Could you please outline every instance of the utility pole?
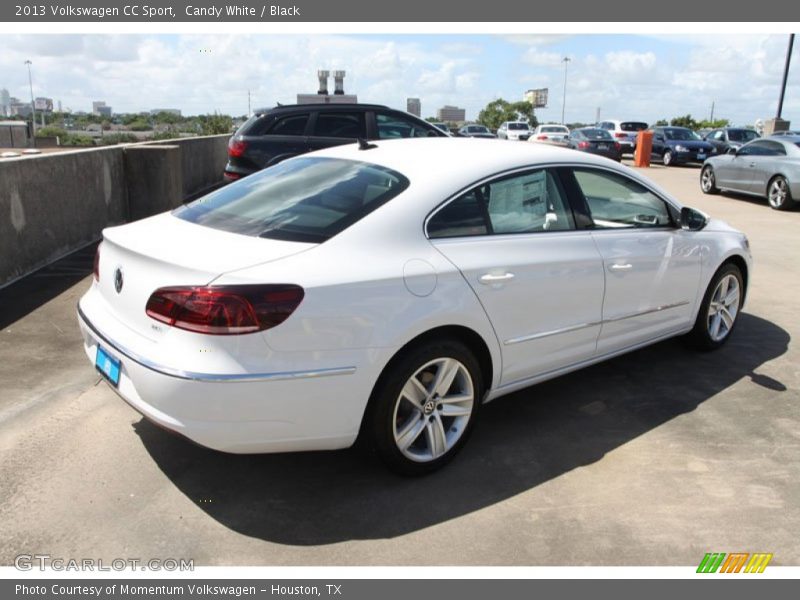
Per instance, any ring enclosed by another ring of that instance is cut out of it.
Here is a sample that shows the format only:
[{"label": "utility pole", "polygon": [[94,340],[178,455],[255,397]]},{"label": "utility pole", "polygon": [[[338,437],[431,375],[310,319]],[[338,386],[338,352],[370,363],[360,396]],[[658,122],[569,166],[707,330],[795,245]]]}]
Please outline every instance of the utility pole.
[{"label": "utility pole", "polygon": [[783,77],[781,90],[778,105],[776,118],[779,119],[781,118],[784,99],[788,76],[795,34],[790,34],[789,42],[786,55],[784,72]]},{"label": "utility pole", "polygon": [[568,63],[572,60],[566,56],[561,60],[564,64],[564,86],[562,102],[562,109],[561,124],[564,125],[565,121],[565,107],[566,95],[567,79],[567,75]]},{"label": "utility pole", "polygon": [[30,60],[26,60],[24,64],[26,64],[28,68],[29,80],[30,93],[31,97],[32,121],[32,133],[35,138],[36,126],[36,117],[35,104],[33,92],[32,87],[32,82],[31,67],[32,63]]},{"label": "utility pole", "polygon": [[601,112],[601,107],[597,107],[596,111],[596,115],[595,124],[599,123],[600,122]]},{"label": "utility pole", "polygon": [[715,102],[716,101],[712,100],[711,110],[710,114],[710,118],[709,120],[712,125],[711,126],[713,127],[714,116]]},{"label": "utility pole", "polygon": [[250,117],[252,113],[251,108],[251,94],[249,89],[248,92],[248,111],[247,115],[248,119]]}]

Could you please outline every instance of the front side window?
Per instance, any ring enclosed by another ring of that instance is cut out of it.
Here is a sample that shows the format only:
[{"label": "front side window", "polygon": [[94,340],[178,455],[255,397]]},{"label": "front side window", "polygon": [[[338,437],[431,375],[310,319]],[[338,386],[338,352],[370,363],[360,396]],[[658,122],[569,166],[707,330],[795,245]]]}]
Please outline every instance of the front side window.
[{"label": "front side window", "polygon": [[360,112],[335,112],[333,113],[320,113],[317,118],[314,135],[324,137],[357,138],[362,138],[366,137],[366,132],[364,114]]},{"label": "front side window", "polygon": [[605,171],[589,169],[574,169],[574,175],[587,203],[589,212],[595,229],[650,227],[667,227],[674,226],[665,202],[636,181],[621,175]]},{"label": "front side window", "polygon": [[429,238],[441,238],[493,234],[531,233],[574,229],[574,220],[559,181],[550,170],[537,170],[523,174],[507,177],[476,187],[451,202],[433,216],[428,224]]},{"label": "front side window", "polygon": [[393,115],[379,113],[375,115],[379,139],[392,139],[422,137],[428,137],[431,132],[423,126],[419,124],[401,117]]},{"label": "front side window", "polygon": [[384,167],[357,161],[316,157],[300,157],[285,161],[250,176],[232,185],[226,186],[172,212],[176,217],[200,225],[244,235],[300,242],[321,243],[342,231],[405,190],[409,183],[403,175]]}]

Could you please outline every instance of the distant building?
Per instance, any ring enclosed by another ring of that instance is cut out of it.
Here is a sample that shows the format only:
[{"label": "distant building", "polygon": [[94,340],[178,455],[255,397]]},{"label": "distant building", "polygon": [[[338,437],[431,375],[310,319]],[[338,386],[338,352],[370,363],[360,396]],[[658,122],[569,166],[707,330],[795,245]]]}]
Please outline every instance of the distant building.
[{"label": "distant building", "polygon": [[94,101],[92,104],[92,113],[96,116],[112,117],[112,107],[107,105],[106,105],[105,101]]},{"label": "distant building", "polygon": [[345,103],[358,103],[357,95],[344,93],[344,86],[343,82],[346,72],[342,70],[333,71],[334,76],[335,88],[334,93],[330,94],[328,90],[328,79],[330,75],[330,71],[320,69],[317,73],[319,81],[319,91],[315,94],[297,94],[297,104],[304,104]]},{"label": "distant building", "polygon": [[419,98],[407,98],[407,112],[416,116],[419,117],[421,116],[421,102]]},{"label": "distant building", "polygon": [[7,89],[0,89],[0,117],[8,116],[10,111],[11,98],[9,93]]},{"label": "distant building", "polygon": [[155,115],[159,113],[166,113],[174,115],[180,117],[182,116],[181,110],[173,108],[159,108],[155,109],[151,109],[150,112],[151,115]]},{"label": "distant building", "polygon": [[11,97],[10,100],[9,112],[9,116],[18,116],[27,117],[32,114],[32,105],[28,102],[21,102],[18,98]]},{"label": "distant building", "polygon": [[447,122],[465,122],[465,109],[454,106],[447,105],[435,111],[437,120]]}]

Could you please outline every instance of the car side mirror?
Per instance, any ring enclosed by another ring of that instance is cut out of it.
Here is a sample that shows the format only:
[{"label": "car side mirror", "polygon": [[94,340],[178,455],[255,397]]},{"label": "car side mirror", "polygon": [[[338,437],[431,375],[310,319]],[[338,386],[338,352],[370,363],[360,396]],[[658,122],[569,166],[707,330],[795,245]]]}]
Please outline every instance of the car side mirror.
[{"label": "car side mirror", "polygon": [[729,154],[734,154],[734,155],[738,154],[737,149],[732,147],[728,147],[726,152]]},{"label": "car side mirror", "polygon": [[680,225],[682,229],[690,231],[698,231],[703,229],[707,224],[709,219],[707,215],[698,210],[688,207],[682,207],[680,214]]}]

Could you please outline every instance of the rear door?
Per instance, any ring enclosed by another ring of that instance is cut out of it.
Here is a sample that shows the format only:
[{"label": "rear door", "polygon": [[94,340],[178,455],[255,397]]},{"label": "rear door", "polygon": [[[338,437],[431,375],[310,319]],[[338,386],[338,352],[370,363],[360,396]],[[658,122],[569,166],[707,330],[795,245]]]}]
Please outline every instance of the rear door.
[{"label": "rear door", "polygon": [[556,169],[533,169],[491,179],[462,194],[432,215],[427,222],[428,236],[435,247],[459,269],[481,302],[500,340],[502,351],[501,384],[506,385],[593,357],[600,326],[604,280],[602,261],[590,232],[576,230],[574,217]]},{"label": "rear door", "polygon": [[287,158],[308,152],[309,148],[307,132],[310,114],[309,112],[302,112],[279,116],[265,124],[261,131],[252,133],[248,132],[243,139],[247,144],[244,160],[252,161],[252,167],[263,168],[273,165]]},{"label": "rear door", "polygon": [[582,167],[572,169],[578,200],[592,224],[592,236],[602,256],[605,276],[605,292],[602,311],[602,330],[598,339],[597,354],[603,355],[636,345],[684,328],[691,322],[701,273],[700,248],[693,234],[676,226],[675,217],[665,201],[636,181],[618,173],[598,168]]}]

